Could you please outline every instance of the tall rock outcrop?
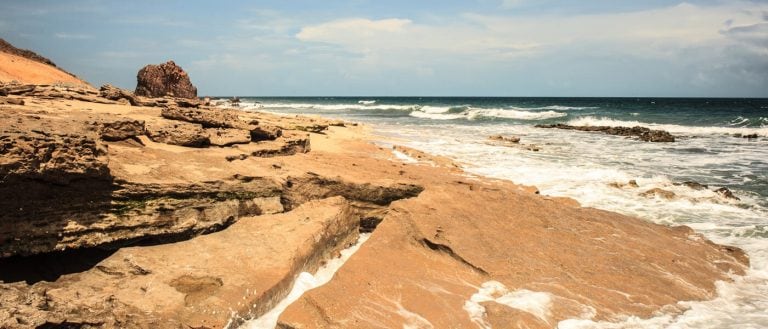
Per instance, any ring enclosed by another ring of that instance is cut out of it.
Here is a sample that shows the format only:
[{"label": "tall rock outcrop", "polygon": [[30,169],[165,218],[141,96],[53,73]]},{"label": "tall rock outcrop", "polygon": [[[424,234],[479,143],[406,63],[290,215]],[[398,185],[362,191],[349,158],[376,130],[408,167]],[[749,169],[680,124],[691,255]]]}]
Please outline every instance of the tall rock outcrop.
[{"label": "tall rock outcrop", "polygon": [[187,73],[173,61],[169,61],[158,65],[147,65],[138,72],[137,77],[137,86],[135,92],[137,96],[156,97],[171,96],[181,98],[197,98],[197,88],[193,86]]}]

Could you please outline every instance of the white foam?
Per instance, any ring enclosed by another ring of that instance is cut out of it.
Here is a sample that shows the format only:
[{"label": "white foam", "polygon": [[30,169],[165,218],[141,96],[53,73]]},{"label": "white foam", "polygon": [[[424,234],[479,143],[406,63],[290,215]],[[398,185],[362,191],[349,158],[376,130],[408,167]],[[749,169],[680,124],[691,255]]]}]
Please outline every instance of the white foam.
[{"label": "white foam", "polygon": [[376,100],[361,100],[357,102],[360,104],[365,105],[371,105],[376,103]]},{"label": "white foam", "polygon": [[499,118],[521,120],[542,120],[563,117],[567,116],[567,113],[552,111],[535,112],[504,109],[479,109],[473,108],[469,110],[468,117],[470,119],[483,118],[481,117],[490,118]]},{"label": "white foam", "polygon": [[361,234],[356,243],[352,246],[341,251],[341,256],[330,260],[317,271],[314,275],[307,272],[300,273],[295,281],[292,289],[287,296],[272,309],[257,319],[249,320],[241,325],[239,329],[271,329],[275,328],[279,317],[285,309],[298,299],[307,291],[323,285],[330,281],[334,275],[341,267],[362,245],[371,236],[368,233]]},{"label": "white foam", "polygon": [[489,329],[492,327],[486,322],[485,307],[480,303],[487,302],[494,302],[531,314],[545,322],[549,323],[550,309],[552,301],[552,294],[544,292],[537,292],[524,289],[515,290],[510,292],[503,283],[495,281],[489,281],[482,284],[477,293],[473,294],[465,303],[463,308],[468,314],[471,320],[482,328]]},{"label": "white foam", "polygon": [[283,109],[306,110],[332,111],[353,110],[381,110],[404,111],[411,111],[419,108],[419,105],[406,105],[384,104],[327,104],[305,103],[264,103],[262,108],[273,109]]},{"label": "white foam", "polygon": [[398,159],[403,162],[406,163],[418,163],[418,160],[414,159],[414,158],[409,156],[402,152],[396,150],[392,150],[393,155]]},{"label": "white foam", "polygon": [[[559,111],[578,110],[593,109],[597,109],[600,107],[581,107],[569,106],[553,105],[551,106],[540,107],[530,108],[527,109],[531,110],[555,110]],[[521,108],[515,108],[518,109],[523,109]]]},{"label": "white foam", "polygon": [[420,118],[436,120],[455,120],[459,119],[474,120],[485,118],[495,118],[519,120],[543,120],[567,116],[567,113],[552,111],[545,111],[539,112],[492,108],[488,109],[471,107],[459,113],[447,113],[452,109],[447,107],[429,107],[425,106],[410,113],[410,116]]},{"label": "white foam", "polygon": [[721,127],[709,126],[705,127],[701,126],[686,126],[667,124],[645,123],[646,122],[617,120],[603,117],[584,116],[570,120],[567,124],[577,126],[618,126],[625,127],[644,126],[653,129],[665,130],[673,134],[690,135],[709,135],[718,134],[725,135],[741,134],[743,135],[756,134],[760,136],[768,136],[768,127]]}]

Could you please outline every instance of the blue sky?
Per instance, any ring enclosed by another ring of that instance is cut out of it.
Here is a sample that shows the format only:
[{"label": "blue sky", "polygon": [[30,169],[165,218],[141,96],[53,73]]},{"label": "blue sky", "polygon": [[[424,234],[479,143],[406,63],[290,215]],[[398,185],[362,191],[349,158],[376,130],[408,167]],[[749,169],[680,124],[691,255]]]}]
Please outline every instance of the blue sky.
[{"label": "blue sky", "polygon": [[285,1],[220,1],[216,4],[200,1],[5,1],[0,2],[0,36],[19,47],[32,49],[97,86],[107,82],[133,90],[136,72],[144,65],[173,59],[188,72],[201,95],[296,96],[300,95],[399,96],[647,96],[740,97],[768,97],[768,1],[713,1],[535,0]]}]

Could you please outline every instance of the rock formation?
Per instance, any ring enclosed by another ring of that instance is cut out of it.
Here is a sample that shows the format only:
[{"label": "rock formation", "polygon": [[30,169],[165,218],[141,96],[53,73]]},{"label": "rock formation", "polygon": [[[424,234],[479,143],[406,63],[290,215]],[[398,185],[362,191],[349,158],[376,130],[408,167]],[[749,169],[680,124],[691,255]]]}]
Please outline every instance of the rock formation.
[{"label": "rock formation", "polygon": [[137,86],[135,91],[135,95],[149,97],[160,97],[169,96],[181,98],[197,98],[197,89],[193,86],[187,73],[184,71],[172,61],[157,65],[147,65],[138,72],[137,77]]},{"label": "rock formation", "polygon": [[537,128],[553,128],[571,130],[594,132],[602,132],[610,135],[627,136],[634,136],[639,138],[640,140],[648,142],[674,142],[676,138],[666,131],[658,130],[651,130],[650,128],[637,126],[633,127],[588,126],[576,126],[561,124],[549,124],[547,125],[536,125]]}]

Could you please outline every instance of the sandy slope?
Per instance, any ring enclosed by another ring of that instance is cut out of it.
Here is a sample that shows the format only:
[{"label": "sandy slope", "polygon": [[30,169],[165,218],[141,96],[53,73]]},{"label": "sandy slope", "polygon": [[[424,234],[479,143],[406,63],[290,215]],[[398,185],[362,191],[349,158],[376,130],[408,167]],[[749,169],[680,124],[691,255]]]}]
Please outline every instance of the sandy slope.
[{"label": "sandy slope", "polygon": [[0,52],[0,82],[4,82],[17,81],[21,83],[34,84],[55,84],[60,83],[74,85],[88,85],[88,83],[69,74],[55,67],[14,55],[6,53]]}]

